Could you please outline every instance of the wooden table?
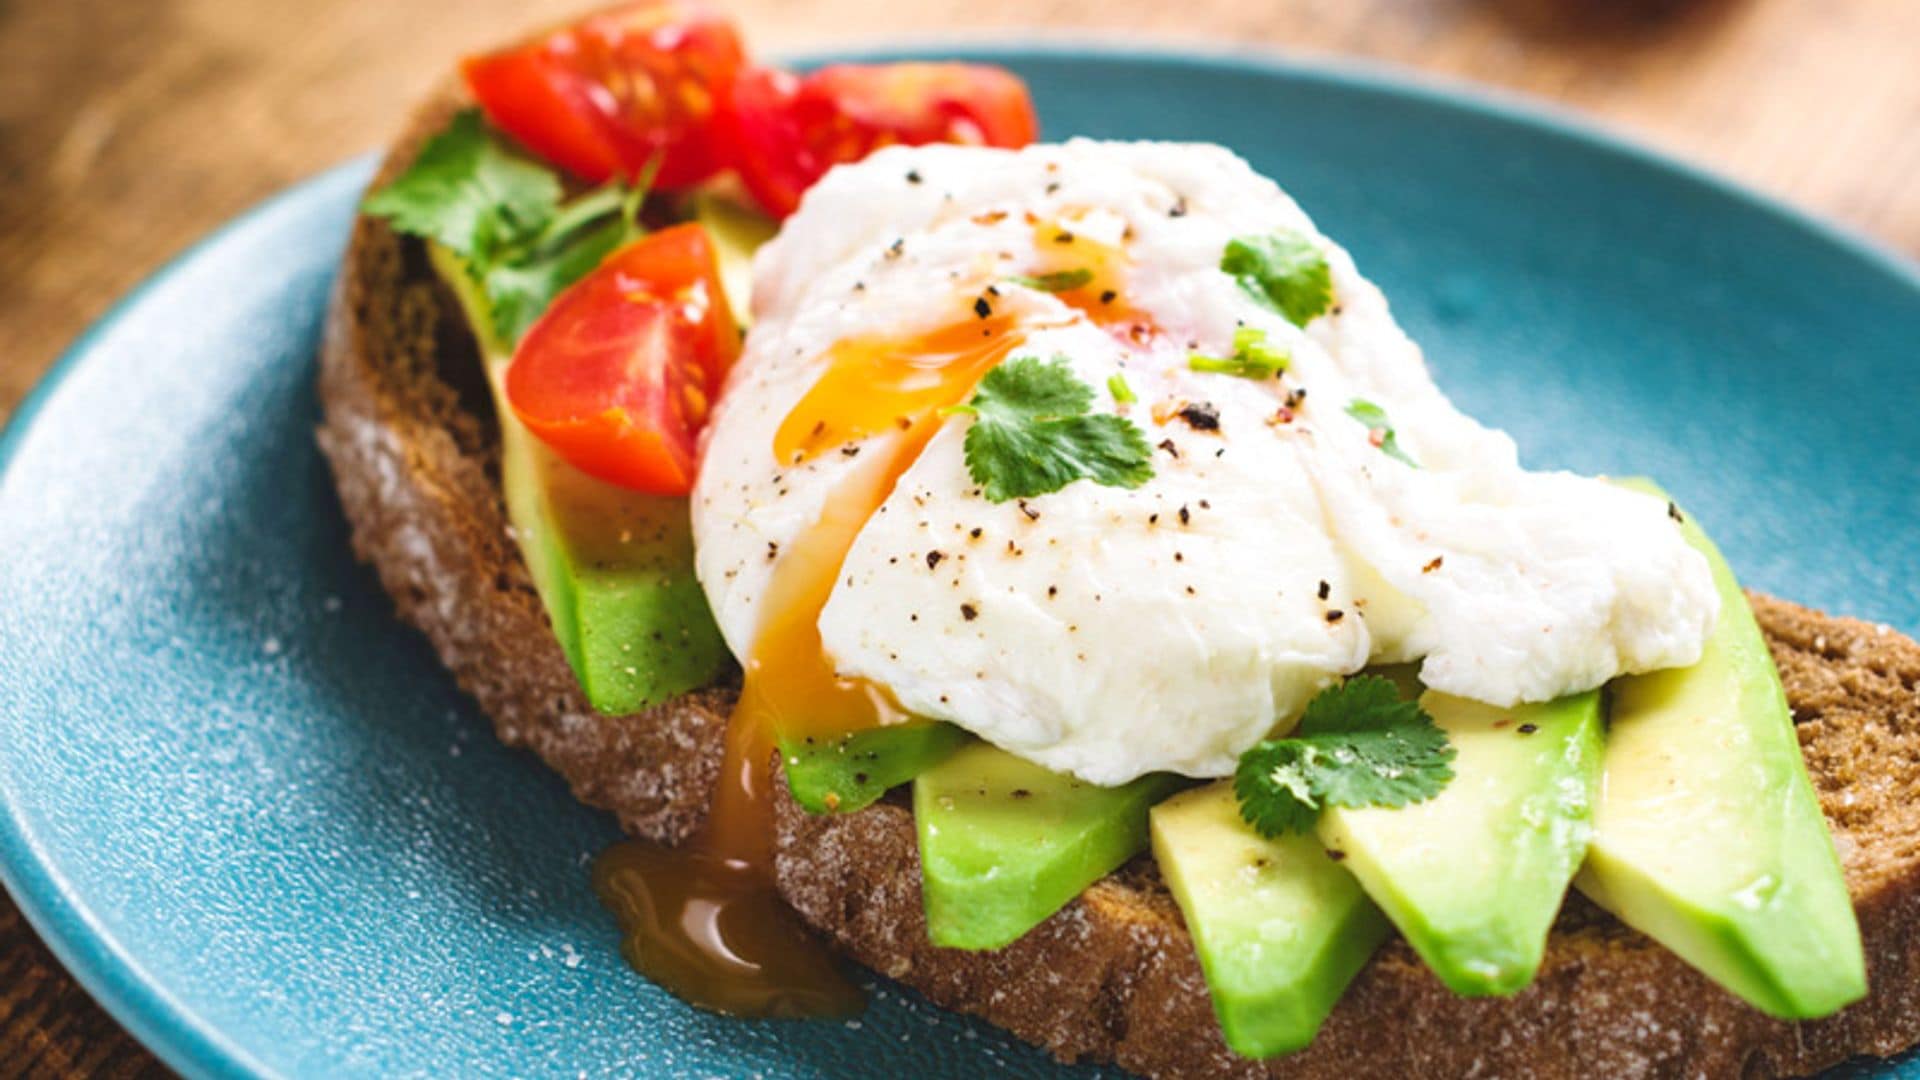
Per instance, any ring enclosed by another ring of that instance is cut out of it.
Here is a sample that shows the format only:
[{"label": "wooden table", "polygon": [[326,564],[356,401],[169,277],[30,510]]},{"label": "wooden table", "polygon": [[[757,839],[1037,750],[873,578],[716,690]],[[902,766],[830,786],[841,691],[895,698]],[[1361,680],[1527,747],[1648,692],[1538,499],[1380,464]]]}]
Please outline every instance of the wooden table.
[{"label": "wooden table", "polygon": [[[581,6],[578,0],[0,0],[0,420],[62,347],[124,290],[205,230],[279,187],[383,142],[409,100],[442,74],[452,56]],[[1356,54],[1552,97],[1621,130],[1825,215],[1909,255],[1920,254],[1920,9],[1917,0],[1162,0],[740,0],[732,5],[762,49],[789,49],[899,35],[1014,34],[1033,27],[1131,35],[1147,42],[1270,45],[1304,54]],[[0,1076],[141,1075],[165,1071],[83,994],[0,895]]]}]

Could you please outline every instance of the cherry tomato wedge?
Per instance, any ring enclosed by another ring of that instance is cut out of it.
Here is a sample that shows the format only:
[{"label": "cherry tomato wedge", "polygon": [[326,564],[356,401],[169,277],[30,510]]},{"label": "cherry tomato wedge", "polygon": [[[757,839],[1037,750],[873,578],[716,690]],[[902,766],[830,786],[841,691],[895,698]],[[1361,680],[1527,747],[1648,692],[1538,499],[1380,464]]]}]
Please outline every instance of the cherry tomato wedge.
[{"label": "cherry tomato wedge", "polygon": [[533,433],[575,467],[602,480],[656,495],[685,495],[692,489],[697,436],[740,346],[740,336],[723,293],[713,247],[703,227],[691,223],[643,237],[610,254],[596,270],[564,291],[521,340],[506,374],[506,396],[515,414]]},{"label": "cherry tomato wedge", "polygon": [[714,119],[743,60],[743,49],[732,23],[696,5],[672,0],[648,0],[605,9],[574,23],[498,51],[467,58],[462,65],[464,79],[491,122],[542,157],[591,182],[638,174],[657,153],[662,159],[655,185],[666,190],[697,184],[727,165],[727,156],[715,138]]},{"label": "cherry tomato wedge", "polygon": [[991,66],[954,63],[894,63],[875,65],[833,65],[801,78],[772,69],[748,68],[735,80],[726,114],[725,137],[744,184],[768,212],[781,217],[793,212],[805,190],[836,164],[855,161],[886,145],[947,142],[1004,147],[1022,147],[1037,138],[1038,124],[1025,84],[1009,71]]}]

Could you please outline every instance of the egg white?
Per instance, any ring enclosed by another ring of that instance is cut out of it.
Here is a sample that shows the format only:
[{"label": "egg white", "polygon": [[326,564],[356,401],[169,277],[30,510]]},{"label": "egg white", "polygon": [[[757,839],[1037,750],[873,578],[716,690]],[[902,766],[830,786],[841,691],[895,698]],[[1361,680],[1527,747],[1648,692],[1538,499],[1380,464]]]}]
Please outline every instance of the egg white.
[{"label": "egg white", "polygon": [[[756,260],[753,329],[708,431],[693,506],[698,574],[734,654],[750,653],[778,555],[803,537],[861,457],[831,452],[800,465],[774,460],[771,436],[844,338],[929,332],[972,316],[971,303],[996,282],[995,307],[1032,327],[1017,355],[1064,356],[1109,411],[1108,377],[1121,373],[1140,401],[1124,410],[1156,445],[1153,479],[1131,491],[1081,481],[1021,504],[987,502],[962,461],[966,416],[949,418],[856,539],[818,623],[836,670],[884,685],[911,711],[953,722],[1046,767],[1109,785],[1152,771],[1224,776],[1248,746],[1291,722],[1317,690],[1373,661],[1420,659],[1428,686],[1502,706],[1591,688],[1616,675],[1696,661],[1718,608],[1706,561],[1684,543],[1660,502],[1589,478],[1521,470],[1512,440],[1460,414],[1439,391],[1379,292],[1277,186],[1216,145],[1075,141],[1011,151],[943,146],[889,149],[829,173]],[[1003,282],[1033,266],[1031,216],[1124,248],[1130,260],[1125,298],[1162,330],[1146,347],[1094,325],[1052,295]],[[1311,236],[1330,263],[1336,307],[1301,330],[1256,300],[1217,267],[1229,240],[1280,229]],[[1189,370],[1190,351],[1226,355],[1240,326],[1257,327],[1293,358],[1285,379],[1257,381]],[[1417,469],[1387,457],[1345,408],[1357,398],[1382,406]],[[1206,401],[1219,412],[1219,431],[1200,431],[1154,404]],[[1288,391],[1307,390],[1290,423],[1270,423]],[[896,434],[855,449],[885,454]]]}]

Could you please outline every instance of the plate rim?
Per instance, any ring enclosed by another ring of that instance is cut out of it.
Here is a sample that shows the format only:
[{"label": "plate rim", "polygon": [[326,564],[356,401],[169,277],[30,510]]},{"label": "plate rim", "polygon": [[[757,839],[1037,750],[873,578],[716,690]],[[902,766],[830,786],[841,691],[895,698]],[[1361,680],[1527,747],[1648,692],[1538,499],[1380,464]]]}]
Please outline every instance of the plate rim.
[{"label": "plate rim", "polygon": [[[1366,58],[1307,54],[1282,48],[1245,46],[1198,38],[1158,47],[1103,36],[1039,32],[1010,38],[997,34],[902,37],[844,48],[774,53],[781,62],[800,64],[942,56],[988,61],[1093,60],[1158,68],[1227,69],[1387,97],[1403,97],[1463,114],[1491,117],[1511,127],[1619,156],[1666,178],[1694,186],[1839,249],[1891,278],[1920,301],[1920,263],[1889,244],[1815,210],[1807,209],[1543,98],[1464,79]],[[0,883],[49,951],[102,1009],[170,1068],[189,1077],[271,1077],[278,1074],[176,997],[161,980],[145,970],[72,890],[23,823],[12,792],[0,786]],[[357,155],[264,197],[166,259],[88,325],[39,377],[0,430],[0,487],[28,431],[71,373],[93,355],[102,339],[152,295],[228,239],[306,203],[316,192],[342,185],[357,189],[369,180],[383,149]]]}]

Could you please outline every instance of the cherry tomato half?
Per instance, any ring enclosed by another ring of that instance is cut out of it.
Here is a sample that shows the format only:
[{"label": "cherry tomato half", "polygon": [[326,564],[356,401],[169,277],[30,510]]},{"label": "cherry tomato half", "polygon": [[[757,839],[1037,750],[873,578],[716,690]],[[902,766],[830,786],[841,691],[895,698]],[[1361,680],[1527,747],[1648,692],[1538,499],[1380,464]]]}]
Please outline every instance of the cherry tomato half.
[{"label": "cherry tomato half", "polygon": [[997,67],[956,63],[894,63],[875,65],[834,65],[802,77],[771,69],[748,68],[734,81],[723,135],[746,187],[768,212],[783,218],[795,209],[804,191],[836,164],[855,161],[886,145],[947,142],[1004,147],[1022,147],[1038,137],[1037,119],[1026,87],[1016,75]]},{"label": "cherry tomato half", "polygon": [[605,9],[579,21],[502,50],[467,58],[461,66],[466,82],[491,122],[540,156],[593,183],[638,174],[656,153],[662,156],[656,187],[679,189],[708,178],[728,163],[712,123],[745,56],[733,23],[694,4],[667,0],[647,0]]},{"label": "cherry tomato half", "polygon": [[506,375],[506,396],[515,414],[533,433],[575,467],[602,480],[656,495],[685,495],[692,489],[697,437],[740,346],[740,336],[722,290],[713,246],[702,226],[687,223],[638,239],[609,255],[596,270],[564,291],[520,342]]}]

